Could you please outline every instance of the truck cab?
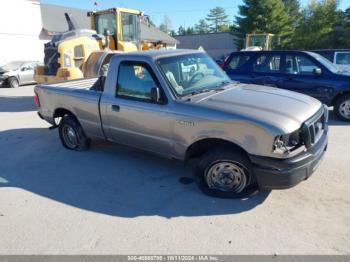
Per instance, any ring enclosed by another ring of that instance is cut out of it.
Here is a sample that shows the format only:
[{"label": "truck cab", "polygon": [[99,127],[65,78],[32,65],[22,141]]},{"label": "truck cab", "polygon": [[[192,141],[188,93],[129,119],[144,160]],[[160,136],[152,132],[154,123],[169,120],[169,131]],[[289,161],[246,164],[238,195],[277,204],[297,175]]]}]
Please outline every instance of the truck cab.
[{"label": "truck cab", "polygon": [[204,52],[192,50],[159,51],[134,52],[115,55],[111,58],[107,75],[96,78],[78,80],[48,85],[38,85],[35,89],[35,99],[40,117],[52,124],[52,129],[58,128],[62,145],[67,149],[80,151],[88,149],[91,139],[102,139],[133,147],[172,159],[195,163],[194,177],[197,184],[204,193],[212,196],[232,198],[246,196],[250,188],[273,189],[289,188],[308,178],[317,168],[327,147],[328,135],[328,109],[314,98],[293,92],[265,86],[239,83],[231,81],[221,68]]}]

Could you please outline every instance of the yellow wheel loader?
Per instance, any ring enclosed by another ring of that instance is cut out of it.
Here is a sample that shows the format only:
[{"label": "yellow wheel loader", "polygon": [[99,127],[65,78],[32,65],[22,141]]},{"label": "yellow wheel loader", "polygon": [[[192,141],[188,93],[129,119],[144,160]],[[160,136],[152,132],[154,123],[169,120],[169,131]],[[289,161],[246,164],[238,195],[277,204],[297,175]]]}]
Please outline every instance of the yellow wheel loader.
[{"label": "yellow wheel loader", "polygon": [[[51,41],[44,45],[44,66],[37,67],[35,73],[35,81],[38,83],[49,83],[76,79],[85,77],[83,71],[94,71],[84,65],[92,54],[98,52],[92,61],[104,63],[101,59],[95,59],[96,56],[100,57],[108,57],[104,52],[110,54],[115,50],[125,52],[140,50],[141,48],[140,35],[140,27],[142,12],[137,10],[121,8],[112,8],[107,10],[88,12],[91,22],[91,29],[76,29],[76,25],[69,15],[65,14],[68,25],[68,31],[60,34],[54,35]],[[100,64],[93,67],[99,68]],[[87,64],[92,66],[92,62]]]},{"label": "yellow wheel loader", "polygon": [[245,49],[241,50],[248,51],[260,51],[262,50],[267,51],[272,50],[272,44],[273,36],[275,35],[268,33],[248,33],[250,34],[246,34],[245,43]]}]

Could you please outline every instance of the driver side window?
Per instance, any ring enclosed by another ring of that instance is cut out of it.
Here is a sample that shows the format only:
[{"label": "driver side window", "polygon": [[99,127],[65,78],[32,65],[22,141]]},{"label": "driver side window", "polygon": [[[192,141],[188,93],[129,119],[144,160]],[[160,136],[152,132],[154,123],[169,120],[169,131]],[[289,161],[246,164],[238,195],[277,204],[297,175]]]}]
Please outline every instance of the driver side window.
[{"label": "driver side window", "polygon": [[143,63],[131,62],[122,62],[119,68],[117,88],[117,96],[125,98],[137,100],[141,101],[152,102],[151,95],[151,89],[154,87],[160,87],[154,79],[155,79],[151,72],[151,69],[147,65]]}]

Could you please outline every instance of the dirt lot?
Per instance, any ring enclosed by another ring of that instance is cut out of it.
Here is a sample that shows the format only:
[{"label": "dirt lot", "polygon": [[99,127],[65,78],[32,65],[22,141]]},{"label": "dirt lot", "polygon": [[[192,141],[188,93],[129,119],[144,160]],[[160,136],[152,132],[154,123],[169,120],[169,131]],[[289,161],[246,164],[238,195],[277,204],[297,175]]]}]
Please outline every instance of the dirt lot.
[{"label": "dirt lot", "polygon": [[33,88],[29,86],[16,89],[0,89],[0,254],[197,254],[350,254],[350,138],[350,125],[331,119],[329,148],[325,158],[317,172],[308,180],[289,190],[260,193],[253,198],[242,200],[226,200],[210,198],[202,194],[194,183],[186,184],[179,183],[179,178],[191,175],[191,171],[176,162],[163,159],[127,148],[103,142],[95,142],[89,152],[72,152],[64,149],[59,142],[57,130],[48,131],[48,124],[38,118],[32,100]]}]

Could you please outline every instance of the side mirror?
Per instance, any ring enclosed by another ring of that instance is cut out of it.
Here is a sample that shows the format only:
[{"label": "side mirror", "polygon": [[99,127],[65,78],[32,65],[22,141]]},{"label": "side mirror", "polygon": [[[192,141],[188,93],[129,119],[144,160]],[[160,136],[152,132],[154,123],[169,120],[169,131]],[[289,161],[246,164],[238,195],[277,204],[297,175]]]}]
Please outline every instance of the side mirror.
[{"label": "side mirror", "polygon": [[23,67],[19,70],[22,71],[26,71],[28,69],[25,67]]},{"label": "side mirror", "polygon": [[313,71],[314,75],[318,76],[322,75],[322,69],[318,68],[314,68]]},{"label": "side mirror", "polygon": [[161,90],[157,87],[153,87],[151,90],[151,95],[150,93],[151,99],[152,101],[156,103],[159,103],[161,98],[160,91]]}]

